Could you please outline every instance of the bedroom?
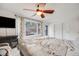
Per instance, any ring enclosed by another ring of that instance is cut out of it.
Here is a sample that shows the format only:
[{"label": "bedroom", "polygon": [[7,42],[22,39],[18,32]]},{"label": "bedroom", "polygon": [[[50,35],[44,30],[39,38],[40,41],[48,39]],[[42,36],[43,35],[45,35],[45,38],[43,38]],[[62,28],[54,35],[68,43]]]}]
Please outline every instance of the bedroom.
[{"label": "bedroom", "polygon": [[[45,3],[47,4],[43,3],[42,5],[43,5],[40,9],[40,5],[38,8],[37,5],[39,4],[35,3],[0,3],[0,18],[2,15],[5,19],[5,17],[12,19],[15,19],[15,23],[14,28],[5,28],[5,25],[2,29],[2,27],[0,27],[0,37],[1,37],[0,39],[2,39],[2,37],[9,37],[9,40],[10,39],[12,39],[11,45],[9,44],[7,43],[8,46],[10,45],[11,46],[15,48],[13,48],[9,47],[11,49],[9,50],[10,54],[8,55],[14,54],[12,55],[17,55],[20,51],[20,54],[26,56],[28,55],[39,56],[43,55],[48,56],[79,56],[79,46],[78,48],[79,42],[79,25],[78,27],[79,23],[79,4],[77,3]],[[51,14],[43,13],[44,18],[40,18],[42,17],[37,13],[37,9],[53,10],[55,11]],[[18,51],[17,54],[16,53],[15,51],[13,52],[15,53],[11,52],[13,49],[17,51]],[[12,38],[13,36],[16,40],[13,40]],[[2,42],[1,44],[5,45],[6,44]],[[29,9],[31,10],[29,12],[28,8]],[[0,48],[2,47],[4,48],[2,45]],[[31,11],[32,8],[33,11]],[[12,36],[11,38],[10,37],[10,36]],[[16,46],[13,45],[18,45]],[[6,38],[5,40],[7,40]],[[17,41],[19,42],[16,42]],[[16,48],[18,49],[15,49]],[[35,53],[36,52],[38,53]]]}]

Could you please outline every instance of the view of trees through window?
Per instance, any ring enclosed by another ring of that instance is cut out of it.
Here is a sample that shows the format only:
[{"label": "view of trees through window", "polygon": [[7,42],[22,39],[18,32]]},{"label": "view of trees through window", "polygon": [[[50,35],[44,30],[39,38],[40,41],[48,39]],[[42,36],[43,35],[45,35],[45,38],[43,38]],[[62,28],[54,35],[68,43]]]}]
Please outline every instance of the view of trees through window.
[{"label": "view of trees through window", "polygon": [[37,35],[41,34],[41,24],[37,22],[27,21],[26,22],[26,36],[33,35]]}]

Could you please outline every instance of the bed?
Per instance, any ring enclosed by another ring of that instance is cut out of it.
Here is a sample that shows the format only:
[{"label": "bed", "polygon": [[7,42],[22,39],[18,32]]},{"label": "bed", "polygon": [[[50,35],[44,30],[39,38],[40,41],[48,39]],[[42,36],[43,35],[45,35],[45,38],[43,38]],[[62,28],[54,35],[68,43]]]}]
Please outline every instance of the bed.
[{"label": "bed", "polygon": [[37,38],[27,39],[19,40],[19,48],[22,54],[25,56],[29,55],[30,56],[61,56],[74,55],[79,55],[79,53],[75,53],[79,51],[78,47],[74,45],[73,41],[74,42],[75,41],[66,40],[56,39],[48,37],[44,38],[45,37],[39,38],[41,37]]}]

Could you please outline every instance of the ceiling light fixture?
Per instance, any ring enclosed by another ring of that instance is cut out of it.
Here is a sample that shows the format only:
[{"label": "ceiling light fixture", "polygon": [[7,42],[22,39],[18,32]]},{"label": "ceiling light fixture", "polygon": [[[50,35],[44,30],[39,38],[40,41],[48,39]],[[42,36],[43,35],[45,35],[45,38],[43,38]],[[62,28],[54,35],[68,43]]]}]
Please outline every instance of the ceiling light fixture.
[{"label": "ceiling light fixture", "polygon": [[38,11],[37,14],[38,15],[40,16],[42,13],[43,12]]}]

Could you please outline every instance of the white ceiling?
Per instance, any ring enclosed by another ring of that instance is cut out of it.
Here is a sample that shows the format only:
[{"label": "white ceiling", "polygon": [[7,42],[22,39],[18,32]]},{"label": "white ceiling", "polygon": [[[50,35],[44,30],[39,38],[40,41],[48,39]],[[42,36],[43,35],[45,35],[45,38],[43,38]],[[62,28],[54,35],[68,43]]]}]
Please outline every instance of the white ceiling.
[{"label": "white ceiling", "polygon": [[[46,4],[45,8],[46,6],[46,9],[54,9],[55,10],[54,14],[48,15],[50,14],[45,14],[46,18],[43,18],[48,22],[54,22],[58,21],[59,22],[67,21],[71,20],[69,21],[76,19],[74,20],[79,19],[79,4],[75,3],[69,3],[71,4],[64,3],[66,4],[62,3],[64,4],[58,3],[60,4],[56,3],[48,3],[50,4]],[[29,17],[35,19],[41,19],[42,21],[42,18],[38,16],[31,17],[35,12],[28,11],[22,10],[26,8],[29,9],[34,9],[35,11],[36,8],[34,3],[1,3],[0,5],[0,9],[3,9],[14,13],[15,14],[21,15],[27,17]]]}]

